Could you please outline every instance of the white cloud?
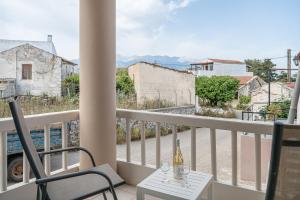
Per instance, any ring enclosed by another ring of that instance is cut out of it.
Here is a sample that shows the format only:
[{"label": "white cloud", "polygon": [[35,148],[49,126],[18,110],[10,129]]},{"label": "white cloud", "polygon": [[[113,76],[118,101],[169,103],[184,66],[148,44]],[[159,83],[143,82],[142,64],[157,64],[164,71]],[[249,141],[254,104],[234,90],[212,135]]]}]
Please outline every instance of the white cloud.
[{"label": "white cloud", "polygon": [[[31,40],[46,40],[47,34],[52,34],[58,53],[62,56],[71,59],[79,57],[79,0],[74,0],[0,0],[0,38],[8,39]],[[162,36],[165,26],[173,19],[176,12],[188,6],[192,0],[117,0],[117,53],[126,55],[145,54],[158,54],[163,53],[164,46],[161,41],[163,40]]]},{"label": "white cloud", "polygon": [[78,19],[79,13],[77,0],[42,0],[44,1],[36,0],[0,0],[0,25],[1,29],[0,34],[0,38],[5,39],[28,40],[46,40],[48,34],[52,34],[57,50],[60,55],[71,59],[78,57],[79,45],[79,28]]},{"label": "white cloud", "polygon": [[118,52],[125,55],[144,54],[153,54],[157,53],[157,45],[162,38],[160,37],[164,30],[165,25],[179,9],[182,9],[188,6],[191,0],[122,0],[117,0],[117,46]]}]

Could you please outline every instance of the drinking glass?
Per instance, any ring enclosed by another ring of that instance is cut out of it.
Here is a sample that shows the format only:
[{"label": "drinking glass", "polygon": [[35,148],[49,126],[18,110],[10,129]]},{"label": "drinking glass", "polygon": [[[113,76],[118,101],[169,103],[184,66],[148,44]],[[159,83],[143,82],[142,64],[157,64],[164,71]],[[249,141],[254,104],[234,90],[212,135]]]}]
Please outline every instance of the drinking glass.
[{"label": "drinking glass", "polygon": [[188,182],[188,178],[190,171],[190,165],[188,164],[184,164],[183,167],[182,171],[183,183],[184,187],[188,188],[189,186],[190,188],[190,184]]},{"label": "drinking glass", "polygon": [[167,177],[167,173],[170,169],[170,167],[169,162],[165,161],[162,161],[161,164],[161,168],[160,168],[163,173],[164,173],[164,177],[162,181],[163,182],[168,182],[169,181]]}]

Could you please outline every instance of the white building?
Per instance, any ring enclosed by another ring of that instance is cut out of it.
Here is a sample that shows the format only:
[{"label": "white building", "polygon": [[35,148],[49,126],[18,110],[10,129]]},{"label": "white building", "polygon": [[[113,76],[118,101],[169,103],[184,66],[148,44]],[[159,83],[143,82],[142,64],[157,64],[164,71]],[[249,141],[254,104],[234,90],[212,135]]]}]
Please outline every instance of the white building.
[{"label": "white building", "polygon": [[190,69],[195,75],[200,76],[240,76],[238,77],[245,76],[253,76],[253,72],[248,72],[247,67],[245,63],[237,60],[233,60],[215,59],[210,59],[196,63],[192,63]]},{"label": "white building", "polygon": [[[0,93],[3,97],[25,95],[33,95],[37,96],[42,95],[57,96],[61,96],[63,91],[62,82],[65,78],[74,72],[74,67],[76,64],[57,55],[54,44],[53,44],[51,35],[49,35],[46,41],[30,41],[8,40],[0,39],[0,76],[1,82]],[[14,92],[11,92],[11,84],[14,81]],[[9,83],[10,85],[5,85]]]}]

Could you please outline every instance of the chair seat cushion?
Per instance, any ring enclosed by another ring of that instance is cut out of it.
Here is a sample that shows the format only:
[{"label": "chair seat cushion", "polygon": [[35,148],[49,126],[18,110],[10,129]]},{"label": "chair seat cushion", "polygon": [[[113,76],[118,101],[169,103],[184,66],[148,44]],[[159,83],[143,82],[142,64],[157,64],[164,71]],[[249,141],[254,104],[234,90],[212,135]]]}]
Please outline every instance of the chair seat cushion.
[{"label": "chair seat cushion", "polygon": [[[95,174],[88,174],[80,176],[57,181],[48,183],[47,186],[47,191],[49,195],[50,199],[57,200],[66,200],[75,199],[93,192],[97,193],[97,191],[110,188],[106,179],[99,175]],[[117,186],[125,182],[108,164],[104,164],[90,169],[105,173],[111,180],[114,186]]]}]

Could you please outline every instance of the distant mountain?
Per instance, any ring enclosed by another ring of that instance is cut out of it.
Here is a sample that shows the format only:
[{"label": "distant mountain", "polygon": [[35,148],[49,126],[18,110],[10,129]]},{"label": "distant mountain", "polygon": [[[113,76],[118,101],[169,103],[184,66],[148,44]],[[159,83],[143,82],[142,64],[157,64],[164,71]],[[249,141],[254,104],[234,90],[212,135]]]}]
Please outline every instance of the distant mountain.
[{"label": "distant mountain", "polygon": [[187,61],[186,61],[179,57],[161,56],[150,56],[152,55],[138,56],[127,57],[125,56],[117,55],[117,59],[116,61],[117,67],[126,67],[130,65],[134,64],[138,62],[143,61],[151,63],[155,63],[164,66],[179,69],[184,69],[188,67],[190,63]]},{"label": "distant mountain", "polygon": [[[158,64],[164,66],[177,69],[186,69],[189,65],[191,63],[179,57],[161,56],[154,56],[150,55],[140,56],[127,56],[117,55],[116,62],[117,67],[128,67],[128,66],[136,63],[141,61]],[[72,61],[78,64],[76,71],[78,70],[79,72],[79,60],[80,59],[72,60]]]}]

